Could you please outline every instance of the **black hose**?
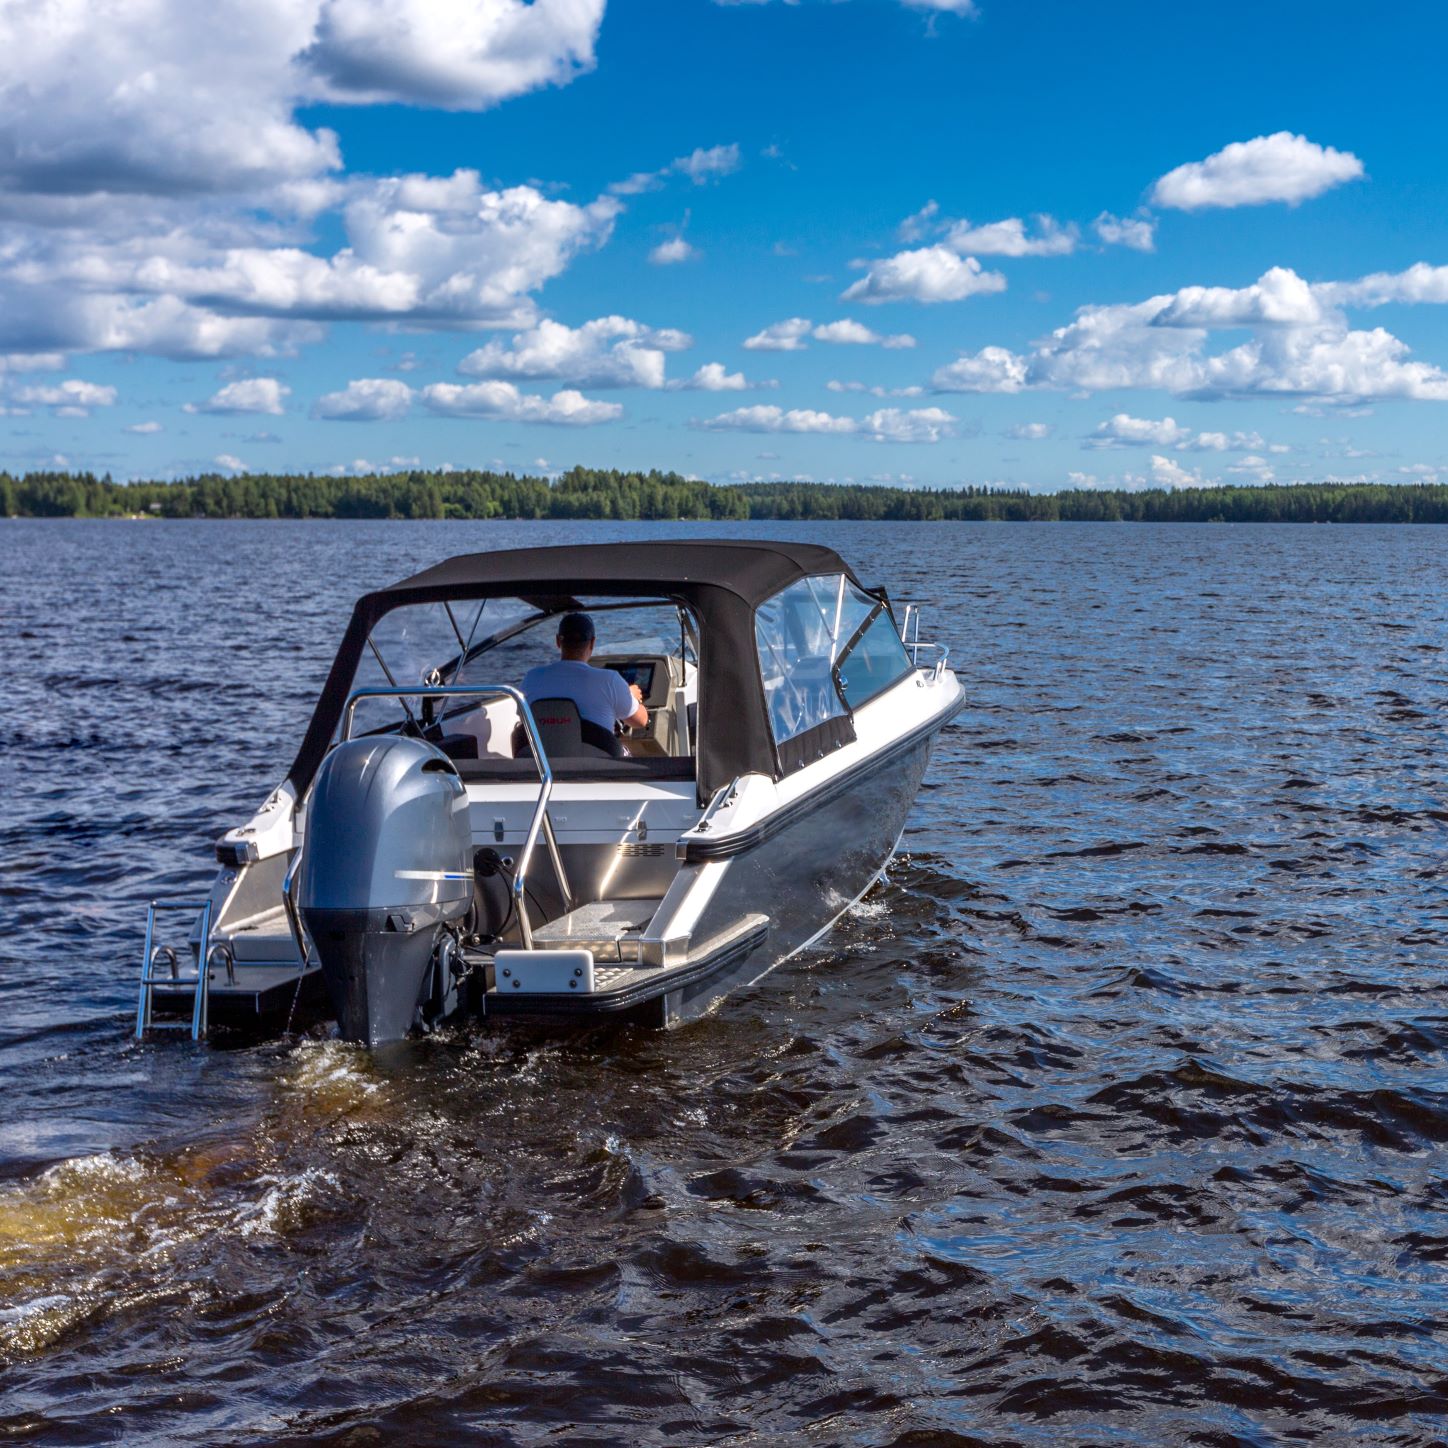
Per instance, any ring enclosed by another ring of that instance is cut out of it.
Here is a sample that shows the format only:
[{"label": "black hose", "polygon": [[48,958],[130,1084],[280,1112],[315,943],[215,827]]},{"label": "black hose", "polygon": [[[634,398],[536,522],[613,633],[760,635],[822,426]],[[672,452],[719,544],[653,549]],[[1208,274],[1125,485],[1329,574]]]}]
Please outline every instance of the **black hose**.
[{"label": "black hose", "polygon": [[[492,934],[493,941],[500,940],[516,917],[517,896],[514,887],[516,880],[516,867],[510,868],[496,851],[488,849],[477,852],[475,859],[474,871],[485,876],[495,873],[499,874],[508,882],[508,910],[502,922]],[[533,891],[525,882],[524,891],[527,899],[540,918],[544,915],[543,909]],[[480,870],[480,866],[488,867]]]}]

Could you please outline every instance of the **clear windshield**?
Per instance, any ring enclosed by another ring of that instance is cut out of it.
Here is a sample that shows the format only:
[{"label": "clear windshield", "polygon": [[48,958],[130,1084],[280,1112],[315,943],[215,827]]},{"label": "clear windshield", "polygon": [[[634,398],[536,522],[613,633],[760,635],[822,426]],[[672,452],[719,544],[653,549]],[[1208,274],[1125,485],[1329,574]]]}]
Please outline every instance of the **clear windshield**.
[{"label": "clear windshield", "polygon": [[[556,630],[559,614],[545,614],[521,598],[499,598],[490,600],[403,606],[390,611],[374,626],[355,673],[351,688],[497,684],[519,687],[528,669],[557,660]],[[696,628],[688,614],[670,601],[580,600],[594,621],[598,655],[646,654],[682,657],[692,664],[697,661]],[[363,699],[357,706],[353,734],[426,723],[435,711],[413,699]],[[436,710],[454,717],[486,706],[481,701]]]}]

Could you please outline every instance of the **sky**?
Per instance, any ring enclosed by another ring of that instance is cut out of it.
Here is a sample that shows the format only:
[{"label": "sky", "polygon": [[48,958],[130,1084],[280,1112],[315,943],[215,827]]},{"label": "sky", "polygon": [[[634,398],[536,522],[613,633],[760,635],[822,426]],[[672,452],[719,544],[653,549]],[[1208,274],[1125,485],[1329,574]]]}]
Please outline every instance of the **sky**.
[{"label": "sky", "polygon": [[575,465],[673,470],[719,482],[782,478],[940,486],[1128,487],[1323,480],[1448,481],[1448,117],[1440,95],[1448,9],[1434,5],[1110,3],[1048,0],[164,0],[0,0],[0,462],[14,471],[61,467],[129,478],[295,471],[355,474],[414,467],[479,467],[552,474]]}]

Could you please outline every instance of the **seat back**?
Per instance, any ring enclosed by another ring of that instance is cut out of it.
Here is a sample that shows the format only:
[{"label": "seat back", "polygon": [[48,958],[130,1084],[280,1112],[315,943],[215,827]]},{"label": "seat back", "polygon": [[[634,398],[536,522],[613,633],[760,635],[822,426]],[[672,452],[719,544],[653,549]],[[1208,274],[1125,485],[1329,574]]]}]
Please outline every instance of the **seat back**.
[{"label": "seat back", "polygon": [[[550,758],[605,757],[609,758],[620,757],[623,752],[610,733],[591,721],[583,718],[575,701],[564,698],[550,698],[531,701],[531,707],[546,755]],[[514,757],[525,757],[530,752],[521,723],[515,732]]]}]

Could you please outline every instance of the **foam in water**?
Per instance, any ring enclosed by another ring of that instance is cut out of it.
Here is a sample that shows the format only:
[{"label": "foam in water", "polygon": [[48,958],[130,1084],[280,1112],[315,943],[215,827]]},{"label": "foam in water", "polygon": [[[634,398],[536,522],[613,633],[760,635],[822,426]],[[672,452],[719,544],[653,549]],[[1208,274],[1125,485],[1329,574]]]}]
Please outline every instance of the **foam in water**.
[{"label": "foam in water", "polygon": [[108,1152],[59,1162],[32,1181],[14,1186],[0,1194],[0,1271],[20,1265],[44,1248],[73,1247],[95,1238],[107,1236],[120,1223],[129,1220],[145,1197],[146,1168],[140,1161]]},{"label": "foam in water", "polygon": [[381,1083],[367,1076],[370,1061],[364,1048],[334,1040],[315,1043],[307,1042],[298,1047],[293,1058],[295,1068],[292,1074],[292,1085],[299,1089],[320,1096],[331,1094],[360,1098],[378,1092]]},{"label": "foam in water", "polygon": [[86,1315],[87,1310],[78,1297],[56,1293],[50,1293],[20,1303],[13,1307],[0,1307],[0,1362],[18,1355],[36,1352],[48,1346]]},{"label": "foam in water", "polygon": [[258,1201],[241,1209],[236,1218],[242,1234],[249,1237],[278,1235],[301,1225],[309,1205],[321,1187],[339,1188],[339,1182],[331,1172],[317,1168],[308,1168],[294,1175],[283,1177],[261,1177],[258,1183],[268,1188]]}]

